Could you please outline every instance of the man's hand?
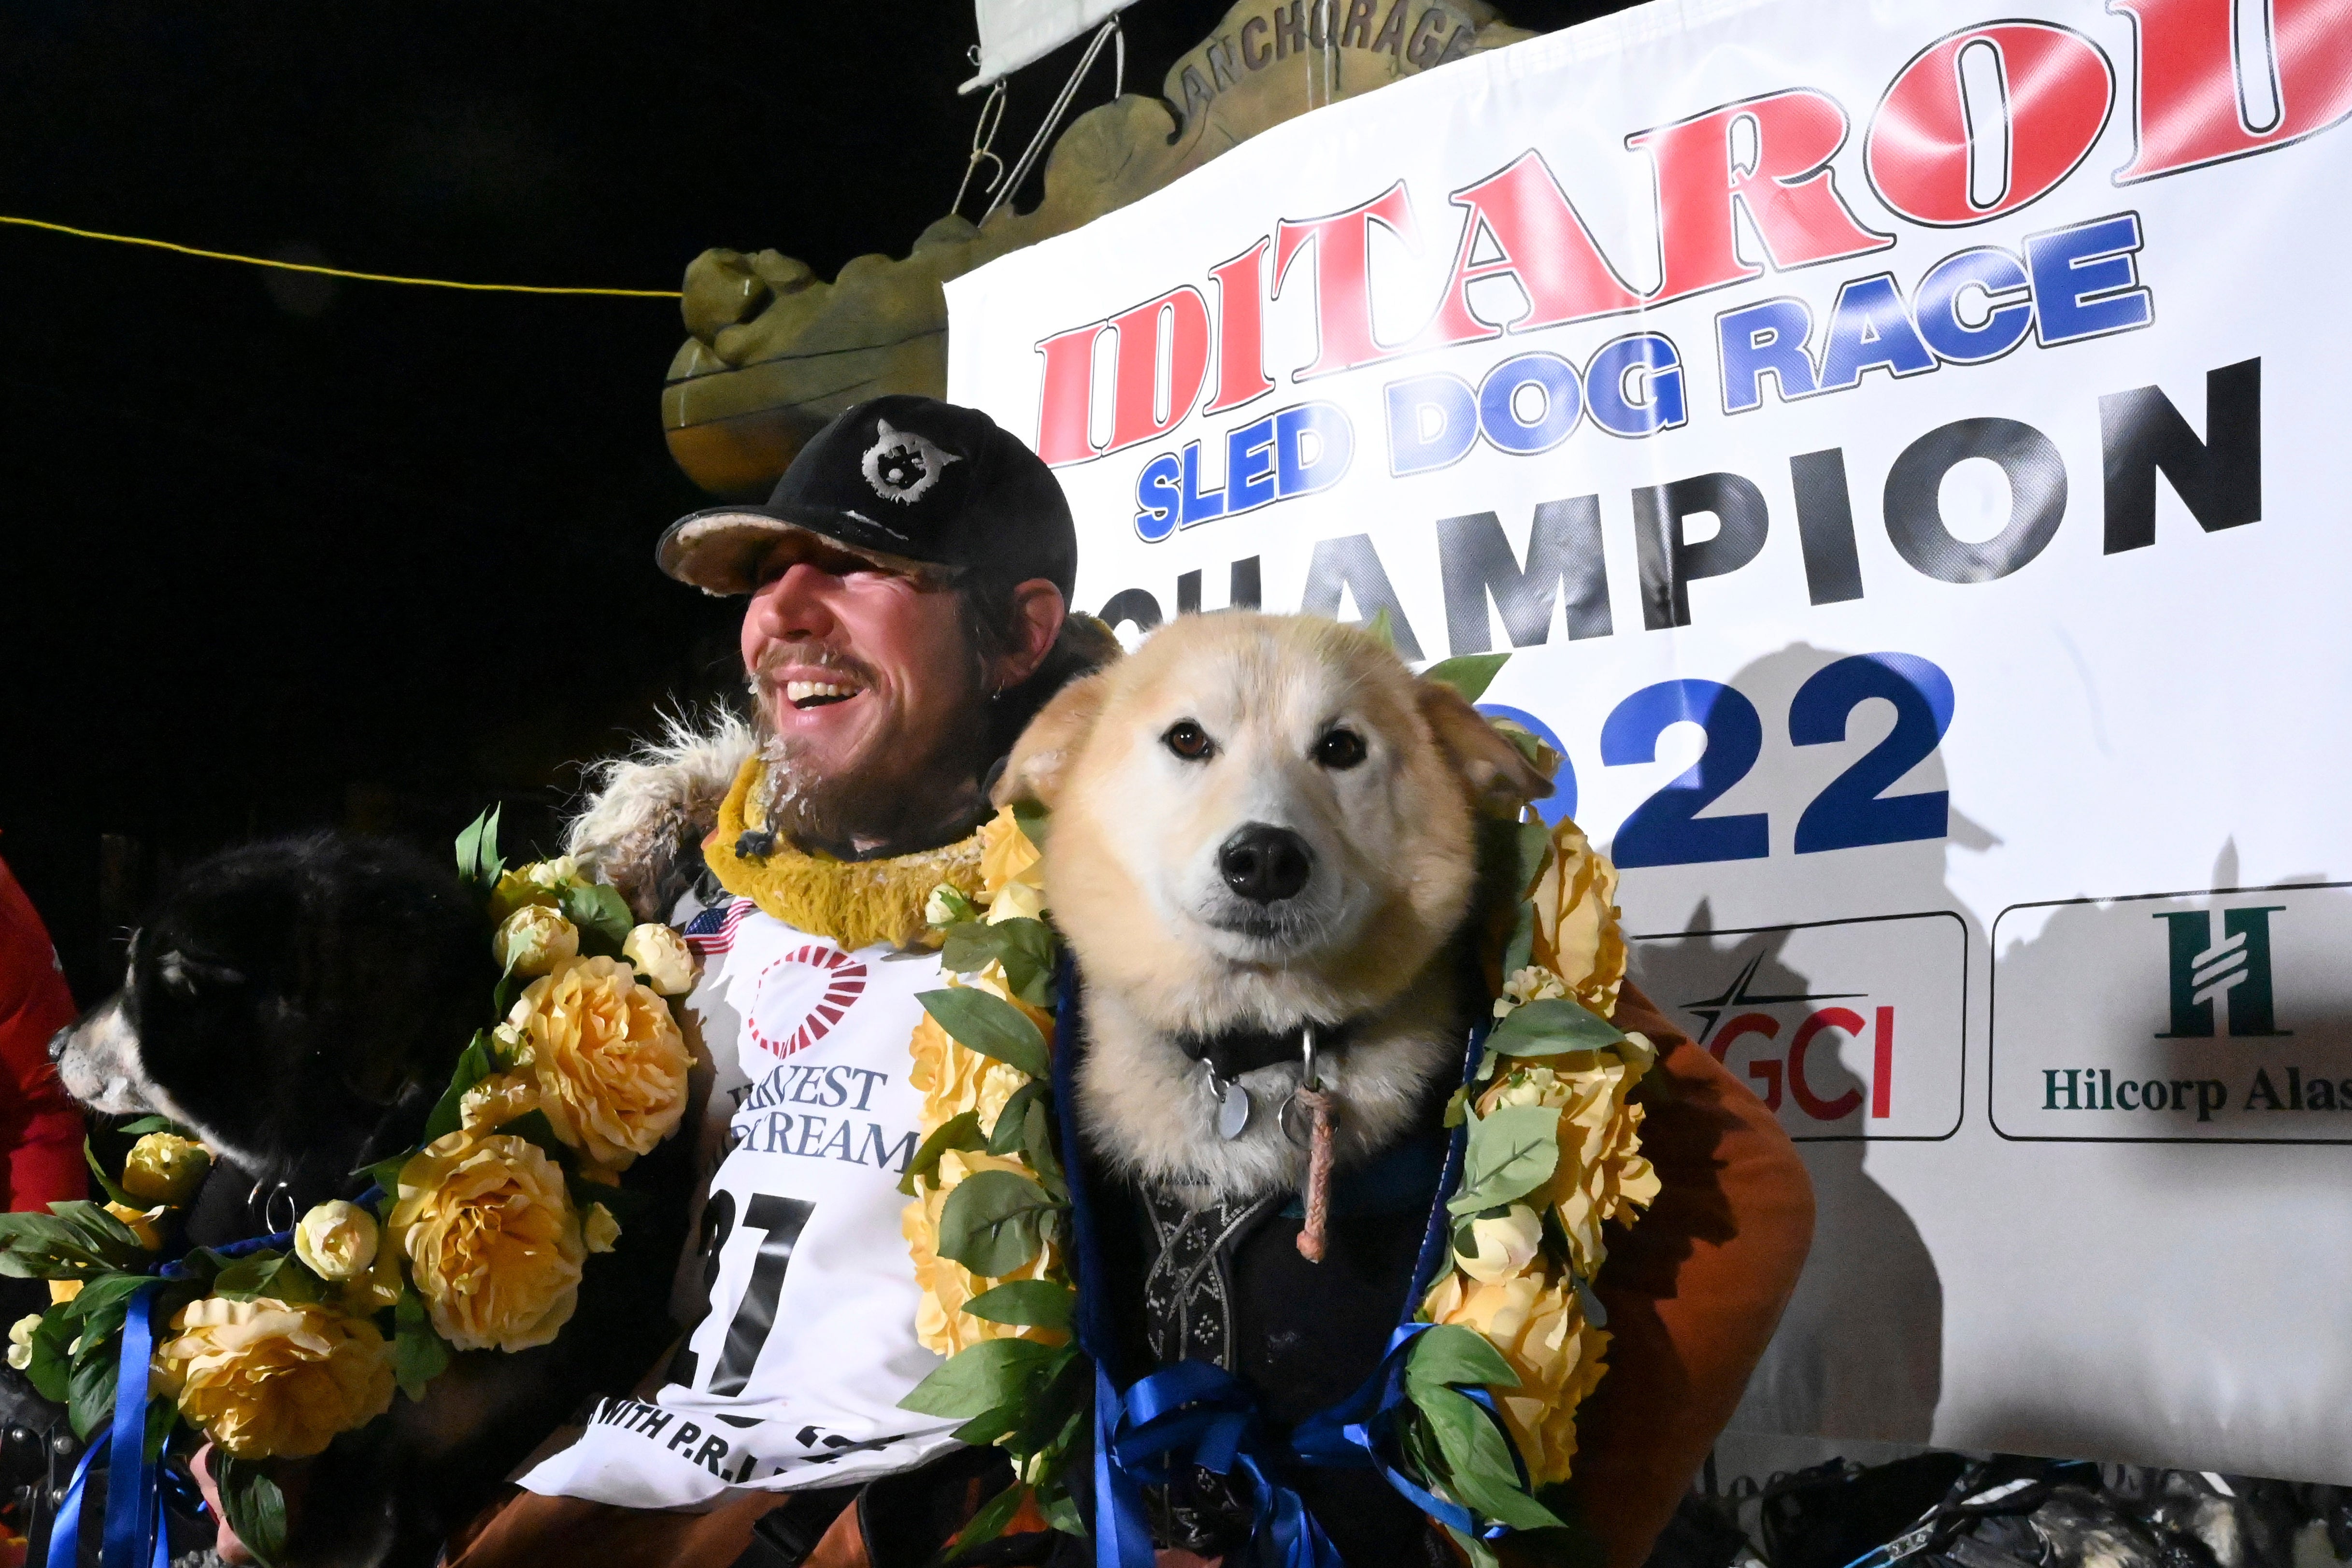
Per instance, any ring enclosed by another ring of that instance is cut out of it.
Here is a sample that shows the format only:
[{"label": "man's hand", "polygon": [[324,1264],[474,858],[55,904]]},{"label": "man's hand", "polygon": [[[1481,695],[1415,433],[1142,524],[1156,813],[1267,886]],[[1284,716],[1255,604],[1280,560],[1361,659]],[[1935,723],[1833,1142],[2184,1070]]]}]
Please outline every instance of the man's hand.
[{"label": "man's hand", "polygon": [[191,1468],[205,1501],[217,1521],[217,1532],[214,1549],[223,1562],[231,1564],[250,1563],[257,1560],[230,1527],[210,1465],[214,1448],[208,1442],[191,1459]]}]

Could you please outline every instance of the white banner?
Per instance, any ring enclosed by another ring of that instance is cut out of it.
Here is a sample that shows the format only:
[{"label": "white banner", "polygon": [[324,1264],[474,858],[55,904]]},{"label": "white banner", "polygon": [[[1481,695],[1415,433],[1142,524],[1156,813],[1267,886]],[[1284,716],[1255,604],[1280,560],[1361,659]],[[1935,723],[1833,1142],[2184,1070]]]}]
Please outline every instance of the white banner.
[{"label": "white banner", "polygon": [[[985,408],[1055,463],[1082,525],[1079,604],[1135,627],[1237,602],[1367,618],[1382,607],[1415,658],[1517,648],[1487,696],[1554,735],[1570,762],[1559,799],[1619,859],[1639,979],[1801,1139],[1821,1195],[1815,1257],[1735,1426],[2352,1482],[2352,888],[2341,703],[2352,682],[2346,208],[2352,163],[2352,0],[2030,0],[2021,13],[1942,0],[1660,4],[1444,68],[1266,132],[1168,191],[950,284],[952,397]],[[1340,49],[1410,47],[1415,0],[1343,0]]]}]

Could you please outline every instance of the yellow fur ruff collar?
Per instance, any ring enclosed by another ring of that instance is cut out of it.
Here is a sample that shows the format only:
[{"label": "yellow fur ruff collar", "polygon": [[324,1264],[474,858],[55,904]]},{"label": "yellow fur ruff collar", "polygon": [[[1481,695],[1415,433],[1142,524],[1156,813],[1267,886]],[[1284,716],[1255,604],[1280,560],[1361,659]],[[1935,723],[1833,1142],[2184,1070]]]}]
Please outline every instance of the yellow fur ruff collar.
[{"label": "yellow fur ruff collar", "polygon": [[704,846],[705,861],[722,887],[796,930],[831,938],[849,951],[885,942],[902,948],[937,945],[940,938],[926,921],[926,905],[932,890],[944,881],[970,898],[982,888],[980,835],[931,850],[885,859],[854,862],[799,850],[780,835],[770,853],[755,861],[738,856],[735,847],[745,831],[764,828],[764,813],[754,798],[766,764],[756,755],[745,761],[721,806],[716,828]]}]

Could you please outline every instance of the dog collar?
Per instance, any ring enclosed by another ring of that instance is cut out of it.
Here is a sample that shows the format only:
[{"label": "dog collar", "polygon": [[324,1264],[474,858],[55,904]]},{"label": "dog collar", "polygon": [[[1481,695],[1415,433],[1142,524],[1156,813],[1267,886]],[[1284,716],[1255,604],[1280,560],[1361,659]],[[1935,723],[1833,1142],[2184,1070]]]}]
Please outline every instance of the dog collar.
[{"label": "dog collar", "polygon": [[[1284,1062],[1299,1060],[1302,1048],[1302,1034],[1308,1020],[1280,1032],[1262,1029],[1231,1029],[1209,1036],[1187,1035],[1177,1037],[1177,1045],[1191,1060],[1206,1063],[1220,1080],[1230,1081],[1248,1072]],[[1320,1052],[1334,1053],[1345,1049],[1360,1026],[1360,1018],[1335,1024],[1315,1022]]]}]

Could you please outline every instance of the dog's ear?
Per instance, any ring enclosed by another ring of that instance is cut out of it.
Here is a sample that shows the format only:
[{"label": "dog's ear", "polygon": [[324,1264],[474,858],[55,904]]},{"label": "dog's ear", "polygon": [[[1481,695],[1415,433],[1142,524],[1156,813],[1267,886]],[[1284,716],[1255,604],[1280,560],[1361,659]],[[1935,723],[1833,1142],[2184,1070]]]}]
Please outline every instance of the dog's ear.
[{"label": "dog's ear", "polygon": [[1031,800],[1050,808],[1055,804],[1069,764],[1102,711],[1108,691],[1108,673],[1097,673],[1068,684],[1033,719],[1016,740],[1003,773],[991,792],[992,803],[999,806]]},{"label": "dog's ear", "polygon": [[1483,804],[1506,805],[1543,798],[1554,793],[1551,780],[1454,689],[1441,682],[1419,681],[1418,703],[1441,748]]}]

